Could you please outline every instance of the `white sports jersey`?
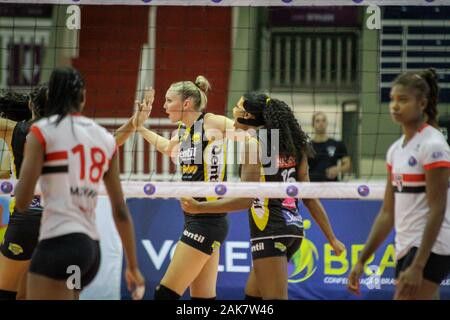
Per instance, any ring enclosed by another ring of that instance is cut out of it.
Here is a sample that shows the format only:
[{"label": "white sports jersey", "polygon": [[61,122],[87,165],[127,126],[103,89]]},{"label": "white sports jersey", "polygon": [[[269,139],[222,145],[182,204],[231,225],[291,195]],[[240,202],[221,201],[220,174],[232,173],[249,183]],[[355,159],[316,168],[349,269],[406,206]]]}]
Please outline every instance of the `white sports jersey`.
[{"label": "white sports jersey", "polygon": [[[430,208],[426,196],[426,189],[425,172],[431,169],[442,167],[450,168],[450,149],[444,137],[440,131],[428,125],[424,125],[403,148],[404,135],[391,145],[387,154],[387,163],[392,179],[395,195],[395,226],[396,232],[395,241],[397,260],[407,253],[412,246],[420,247],[427,220],[427,216]],[[432,252],[441,255],[450,255],[450,194],[448,189],[441,192],[447,192],[447,206],[444,220],[439,234],[432,248]]]},{"label": "white sports jersey", "polygon": [[55,125],[57,116],[39,120],[32,126],[30,130],[43,146],[45,158],[40,181],[40,185],[43,197],[44,208],[39,239],[42,240],[72,233],[84,233],[96,241],[98,237],[95,222],[95,212],[98,190],[104,174],[109,168],[109,164],[116,150],[115,138],[92,120],[78,114],[73,114],[65,117],[59,124]]}]

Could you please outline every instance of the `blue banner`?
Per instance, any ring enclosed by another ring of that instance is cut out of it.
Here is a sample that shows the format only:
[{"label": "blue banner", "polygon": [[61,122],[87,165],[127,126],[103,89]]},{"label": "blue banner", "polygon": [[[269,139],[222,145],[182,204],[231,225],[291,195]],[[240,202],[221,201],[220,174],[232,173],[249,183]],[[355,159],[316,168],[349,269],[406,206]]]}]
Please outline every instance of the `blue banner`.
[{"label": "blue banner", "polygon": [[6,196],[0,196],[0,243],[3,239],[7,224],[9,220],[9,204],[10,196],[8,195]]},{"label": "blue banner", "polygon": [[[348,275],[362,248],[381,204],[379,201],[339,200],[328,200],[322,202],[327,211],[332,225],[337,236],[346,246],[347,252],[340,257],[335,256],[318,226],[311,218],[306,209],[300,208],[304,219],[305,235],[301,248],[294,256],[289,265],[289,299],[392,299],[394,290],[395,251],[393,244],[393,232],[379,249],[369,263],[361,285],[361,296],[357,297],[349,293],[346,288]],[[139,262],[146,281],[147,289],[145,298],[149,299],[153,297],[153,290],[163,276],[172,256],[177,242],[183,229],[183,215],[178,201],[171,199],[167,200],[157,199],[128,199],[128,204],[135,224]],[[242,299],[244,295],[244,288],[251,265],[251,256],[249,242],[248,216],[246,212],[229,213],[230,230],[227,239],[221,248],[221,252],[217,291],[217,299]],[[441,287],[441,299],[450,299],[450,280],[446,279]],[[131,298],[122,279],[122,298],[127,299]],[[183,298],[189,298],[188,291]]]}]

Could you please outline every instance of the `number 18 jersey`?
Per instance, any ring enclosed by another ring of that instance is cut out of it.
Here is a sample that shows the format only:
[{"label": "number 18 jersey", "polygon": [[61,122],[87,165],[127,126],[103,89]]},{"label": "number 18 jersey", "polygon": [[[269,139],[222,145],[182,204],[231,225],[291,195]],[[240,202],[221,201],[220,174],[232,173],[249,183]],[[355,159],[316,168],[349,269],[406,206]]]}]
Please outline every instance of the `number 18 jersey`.
[{"label": "number 18 jersey", "polygon": [[39,120],[30,129],[44,149],[44,162],[40,179],[40,187],[42,192],[44,207],[39,240],[52,238],[72,233],[84,233],[97,241],[98,236],[95,224],[95,211],[99,187],[104,174],[109,168],[110,162],[116,150],[115,138],[92,120],[78,114],[71,114],[62,119],[60,123],[56,124],[57,116]]}]

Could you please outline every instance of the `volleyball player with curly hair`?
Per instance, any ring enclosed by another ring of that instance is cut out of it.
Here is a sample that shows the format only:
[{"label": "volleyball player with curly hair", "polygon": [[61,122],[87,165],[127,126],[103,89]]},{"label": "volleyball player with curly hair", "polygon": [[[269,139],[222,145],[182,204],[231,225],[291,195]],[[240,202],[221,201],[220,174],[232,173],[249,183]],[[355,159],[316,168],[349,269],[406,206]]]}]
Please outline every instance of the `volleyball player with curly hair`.
[{"label": "volleyball player with curly hair", "polygon": [[[211,213],[249,209],[250,230],[253,265],[245,289],[246,299],[288,299],[287,262],[299,248],[303,237],[303,222],[298,210],[296,198],[273,199],[263,198],[225,198],[209,202],[199,202],[191,198],[183,198],[181,202],[184,210],[192,214],[207,212]],[[309,181],[307,157],[311,151],[308,138],[302,129],[288,105],[281,100],[273,99],[262,93],[250,93],[241,97],[233,111],[235,128],[246,131],[250,135],[246,136],[241,169],[241,181],[282,182]],[[335,236],[323,207],[317,199],[302,199],[305,205],[324,233],[331,245],[339,256],[346,248]],[[278,140],[272,140],[278,135]]]},{"label": "volleyball player with curly hair", "polygon": [[[15,207],[15,197],[10,200],[10,219],[4,238],[0,246],[0,300],[24,299],[26,294],[26,275],[32,254],[37,244],[41,217],[43,208],[40,203],[40,197],[36,196],[25,212],[18,212]],[[0,137],[5,140],[11,155],[11,167],[12,179],[18,180],[23,159],[23,152],[27,134],[32,123],[45,115],[45,107],[47,91],[47,85],[40,85],[28,95],[21,94],[7,90],[0,92],[0,111],[2,115],[0,119]]]}]

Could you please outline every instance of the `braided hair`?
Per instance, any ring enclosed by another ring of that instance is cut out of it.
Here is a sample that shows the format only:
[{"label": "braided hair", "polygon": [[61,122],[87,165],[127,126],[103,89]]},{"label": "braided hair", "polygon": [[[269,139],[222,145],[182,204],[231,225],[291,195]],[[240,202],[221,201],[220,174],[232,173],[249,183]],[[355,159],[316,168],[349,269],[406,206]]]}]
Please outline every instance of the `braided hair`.
[{"label": "braided hair", "polygon": [[48,101],[46,105],[45,112],[47,116],[58,115],[56,122],[58,125],[64,117],[73,112],[77,112],[81,111],[81,104],[84,99],[83,91],[85,87],[85,83],[81,74],[75,68],[57,68],[51,73],[48,89]]}]

